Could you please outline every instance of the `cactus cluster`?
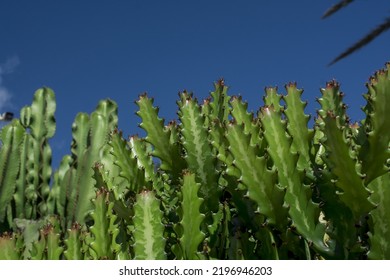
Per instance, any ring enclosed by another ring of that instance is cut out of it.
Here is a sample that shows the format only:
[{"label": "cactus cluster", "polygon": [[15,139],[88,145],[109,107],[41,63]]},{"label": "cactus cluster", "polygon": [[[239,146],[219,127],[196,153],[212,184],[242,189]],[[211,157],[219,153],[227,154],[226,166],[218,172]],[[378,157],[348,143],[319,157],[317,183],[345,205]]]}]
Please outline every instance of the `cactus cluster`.
[{"label": "cactus cluster", "polygon": [[390,259],[390,145],[390,119],[386,117],[390,107],[390,62],[384,69],[375,73],[367,84],[365,118],[359,123],[350,123],[338,82],[331,81],[321,90],[320,105],[313,128],[309,128],[309,116],[304,113],[306,104],[301,97],[303,92],[293,83],[287,84],[283,95],[275,87],[265,88],[264,105],[255,113],[248,111],[248,105],[238,96],[229,96],[223,80],[216,82],[210,96],[201,103],[189,92],[180,92],[177,104],[178,121],[165,123],[149,96],[143,93],[136,102],[141,127],[146,133],[146,137],[132,136],[126,140],[118,127],[117,104],[111,100],[102,100],[92,114],[78,113],[72,128],[71,154],[64,156],[57,171],[52,172],[49,140],[55,133],[55,97],[51,89],[43,88],[36,91],[32,105],[22,109],[20,116],[1,130],[0,171],[0,259]]}]

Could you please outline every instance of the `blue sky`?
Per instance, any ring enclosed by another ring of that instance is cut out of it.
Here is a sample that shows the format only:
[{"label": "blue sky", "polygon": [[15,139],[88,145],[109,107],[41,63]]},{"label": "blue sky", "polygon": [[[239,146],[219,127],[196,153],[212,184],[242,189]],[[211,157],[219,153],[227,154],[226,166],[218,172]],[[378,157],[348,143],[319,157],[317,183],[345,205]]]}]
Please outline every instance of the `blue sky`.
[{"label": "blue sky", "polygon": [[31,104],[34,91],[42,86],[49,86],[55,91],[57,103],[57,132],[51,143],[53,151],[53,165],[57,166],[63,155],[70,152],[71,134],[71,125],[78,112],[91,113],[101,99],[110,98],[119,104],[119,127],[126,135],[143,134],[137,125],[141,120],[134,114],[137,109],[134,103],[140,93],[146,92],[155,98],[155,105],[160,106],[160,115],[167,121],[176,118],[178,92],[185,89],[193,92],[200,100],[206,97],[213,88],[213,82],[222,76],[230,87],[230,95],[242,95],[254,112],[263,104],[262,97],[265,86],[278,86],[282,93],[287,82],[296,81],[299,87],[304,89],[303,99],[309,101],[306,112],[314,115],[319,106],[314,99],[320,96],[319,88],[324,86],[327,81],[336,78],[346,95],[345,100],[349,106],[348,113],[354,122],[364,117],[359,108],[365,104],[362,94],[366,91],[365,84],[369,76],[390,60],[390,32],[385,33],[368,46],[331,67],[326,66],[331,60],[389,16],[390,8],[388,0],[358,0],[325,21],[320,16],[337,0],[267,1],[231,1],[227,0],[169,1],[127,0],[105,1],[101,0],[83,1],[2,0],[0,6],[0,112],[13,111],[18,117],[21,107]]}]

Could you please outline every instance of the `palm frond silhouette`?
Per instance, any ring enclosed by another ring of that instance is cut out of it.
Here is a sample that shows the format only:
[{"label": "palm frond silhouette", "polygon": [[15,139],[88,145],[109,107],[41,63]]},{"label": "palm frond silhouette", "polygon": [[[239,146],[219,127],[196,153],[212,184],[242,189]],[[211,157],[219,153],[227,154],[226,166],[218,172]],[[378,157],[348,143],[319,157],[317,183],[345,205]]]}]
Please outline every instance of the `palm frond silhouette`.
[{"label": "palm frond silhouette", "polygon": [[[383,21],[383,22],[354,44],[348,48],[329,63],[328,66],[330,66],[350,55],[359,49],[363,47],[368,44],[390,28],[390,16]],[[327,18],[335,13],[340,10],[351,4],[355,0],[342,0],[337,3],[331,7],[326,11],[322,17],[322,19]]]},{"label": "palm frond silhouette", "polygon": [[322,19],[324,19],[330,16],[335,13],[341,9],[345,7],[354,1],[355,0],[342,0],[331,7],[326,11],[322,17]]}]

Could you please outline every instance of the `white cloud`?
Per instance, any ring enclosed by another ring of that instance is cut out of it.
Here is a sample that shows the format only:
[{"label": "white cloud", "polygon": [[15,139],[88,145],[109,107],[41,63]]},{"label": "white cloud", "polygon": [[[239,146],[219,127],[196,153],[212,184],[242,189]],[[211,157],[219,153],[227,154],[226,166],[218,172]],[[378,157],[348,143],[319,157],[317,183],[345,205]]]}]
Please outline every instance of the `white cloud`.
[{"label": "white cloud", "polygon": [[12,73],[17,67],[20,63],[20,60],[18,56],[14,56],[9,58],[8,58],[5,63],[0,64],[0,113],[2,112],[3,108],[9,104],[9,100],[11,99],[11,95],[9,91],[3,84],[3,75]]}]

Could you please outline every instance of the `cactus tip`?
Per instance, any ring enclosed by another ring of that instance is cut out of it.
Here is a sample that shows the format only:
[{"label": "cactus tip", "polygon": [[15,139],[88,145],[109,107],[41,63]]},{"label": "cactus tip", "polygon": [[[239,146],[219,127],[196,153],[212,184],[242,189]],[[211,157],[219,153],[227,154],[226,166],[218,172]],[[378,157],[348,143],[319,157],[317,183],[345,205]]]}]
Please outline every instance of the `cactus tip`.
[{"label": "cactus tip", "polygon": [[109,192],[106,188],[102,186],[103,187],[101,187],[97,190],[96,191],[96,197],[100,196],[101,195],[108,195],[109,193]]},{"label": "cactus tip", "polygon": [[115,127],[111,132],[110,134],[113,135],[119,134],[117,135],[121,136],[123,135],[122,129],[121,131],[118,127]]},{"label": "cactus tip", "polygon": [[285,86],[286,90],[289,88],[296,88],[297,86],[297,82],[293,81],[295,82],[288,82]]},{"label": "cactus tip", "polygon": [[176,120],[173,120],[169,121],[169,122],[167,126],[168,128],[173,126],[174,128],[177,124]]},{"label": "cactus tip", "polygon": [[264,115],[270,116],[272,111],[274,111],[274,109],[273,105],[269,106],[265,106],[261,108],[261,111],[264,117]]},{"label": "cactus tip", "polygon": [[334,112],[335,111],[329,110],[327,112],[327,116],[329,116],[331,118],[336,118],[336,116]]},{"label": "cactus tip", "polygon": [[331,89],[336,88],[337,90],[340,86],[340,84],[334,79],[332,79],[332,80],[326,83],[326,89]]},{"label": "cactus tip", "polygon": [[209,105],[211,101],[211,97],[208,97],[204,99],[203,102],[204,105]]},{"label": "cactus tip", "polygon": [[47,236],[52,232],[54,228],[52,224],[51,223],[47,223],[49,224],[44,225],[42,229],[41,228],[41,233],[45,236]]},{"label": "cactus tip", "polygon": [[143,93],[139,95],[139,99],[147,98],[147,92],[143,92]]},{"label": "cactus tip", "polygon": [[76,230],[77,231],[81,229],[81,225],[77,222],[74,222],[71,227],[71,230]]},{"label": "cactus tip", "polygon": [[221,77],[218,81],[218,83],[217,81],[218,86],[222,87],[225,86],[225,82],[223,77]]}]

